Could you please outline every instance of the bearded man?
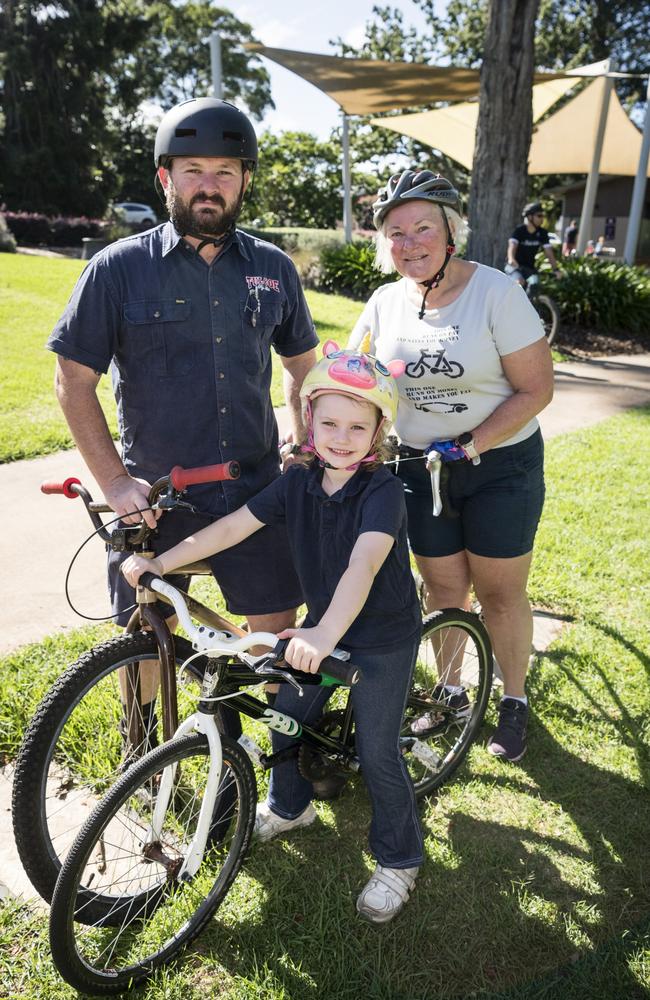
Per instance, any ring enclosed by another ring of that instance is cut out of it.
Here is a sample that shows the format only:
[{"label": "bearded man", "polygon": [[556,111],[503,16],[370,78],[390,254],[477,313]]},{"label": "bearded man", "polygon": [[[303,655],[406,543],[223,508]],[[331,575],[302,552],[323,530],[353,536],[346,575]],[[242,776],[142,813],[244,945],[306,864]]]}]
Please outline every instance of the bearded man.
[{"label": "bearded man", "polygon": [[[301,431],[299,392],[305,374],[313,365],[318,341],[293,262],[278,248],[236,229],[236,221],[257,163],[257,139],[249,119],[233,105],[209,97],[186,102],[170,110],[159,123],[155,145],[156,186],[165,199],[170,221],[113,243],[90,260],[46,346],[56,354],[56,393],[76,444],[109,503],[127,525],[145,520],[153,528],[160,513],[147,509],[148,486],[176,465],[191,467],[237,460],[242,468],[237,481],[193,487],[191,499],[199,518],[177,512],[161,518],[151,548],[163,552],[189,533],[239,507],[280,474],[277,426],[270,398],[271,346],[280,355],[294,441]],[[253,631],[278,632],[294,624],[296,607],[303,601],[283,528],[269,527],[210,562],[231,613],[245,615]],[[109,552],[109,578],[113,615],[118,624],[127,625],[135,595],[118,568],[128,553]],[[98,380],[110,368],[118,411],[120,448],[116,450],[96,394]],[[149,693],[152,713],[157,683],[155,677]],[[170,579],[185,590],[187,578]]]}]

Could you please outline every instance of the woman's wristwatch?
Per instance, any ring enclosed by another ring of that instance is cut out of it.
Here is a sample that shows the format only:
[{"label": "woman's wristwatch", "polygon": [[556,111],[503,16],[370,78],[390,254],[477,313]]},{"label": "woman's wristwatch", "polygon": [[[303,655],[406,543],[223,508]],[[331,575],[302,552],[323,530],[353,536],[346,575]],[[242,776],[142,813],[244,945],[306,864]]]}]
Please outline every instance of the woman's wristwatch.
[{"label": "woman's wristwatch", "polygon": [[475,447],[473,436],[471,432],[464,432],[455,439],[455,444],[461,447],[473,464],[476,465],[480,464],[480,456]]}]

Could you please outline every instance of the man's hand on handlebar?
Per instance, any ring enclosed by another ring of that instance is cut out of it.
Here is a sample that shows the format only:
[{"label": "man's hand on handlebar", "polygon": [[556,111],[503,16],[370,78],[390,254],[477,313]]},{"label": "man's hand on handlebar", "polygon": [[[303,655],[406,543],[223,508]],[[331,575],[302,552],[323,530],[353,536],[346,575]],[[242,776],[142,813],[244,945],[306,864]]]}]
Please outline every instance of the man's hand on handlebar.
[{"label": "man's hand on handlebar", "polygon": [[[104,491],[106,500],[118,515],[122,517],[126,524],[140,524],[143,519],[151,529],[156,528],[156,522],[163,511],[153,511],[149,509],[149,492],[152,486],[144,480],[132,477],[125,473],[112,481],[109,487]],[[142,513],[131,513],[138,510]]]},{"label": "man's hand on handlebar", "polygon": [[147,558],[134,554],[128,557],[120,566],[120,571],[132,587],[136,587],[141,576],[145,572],[150,572],[158,575],[162,575],[162,568],[158,560]]},{"label": "man's hand on handlebar", "polygon": [[318,672],[319,667],[324,658],[332,653],[336,644],[317,627],[311,628],[288,628],[277,634],[279,639],[291,639],[284,655],[286,662],[295,669],[305,672],[314,673]]}]

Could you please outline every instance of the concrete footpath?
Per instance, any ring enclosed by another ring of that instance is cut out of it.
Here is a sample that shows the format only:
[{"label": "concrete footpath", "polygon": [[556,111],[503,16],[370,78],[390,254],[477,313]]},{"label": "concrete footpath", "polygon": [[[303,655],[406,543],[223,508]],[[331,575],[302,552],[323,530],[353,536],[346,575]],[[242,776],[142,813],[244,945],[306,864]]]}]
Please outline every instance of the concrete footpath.
[{"label": "concrete footpath", "polygon": [[[70,476],[77,476],[97,499],[101,498],[77,451],[67,451],[37,459],[0,466],[0,484],[5,500],[14,510],[3,544],[6,571],[0,584],[0,607],[2,611],[0,653],[4,655],[20,646],[86,624],[68,607],[64,595],[64,578],[73,553],[92,529],[80,500],[41,494],[40,485],[44,480],[61,481]],[[539,418],[545,438],[583,429],[627,408],[650,404],[650,355],[618,356],[557,364],[554,400]],[[94,539],[83,551],[71,574],[71,596],[78,609],[88,615],[103,616],[110,612],[105,588],[103,544]],[[11,776],[9,768],[0,771],[0,898],[7,893],[34,895],[17,861],[10,824],[10,792]],[[534,647],[538,650],[544,649],[559,629],[559,624],[543,615],[536,615]],[[277,411],[280,427],[286,422],[285,410]]]}]

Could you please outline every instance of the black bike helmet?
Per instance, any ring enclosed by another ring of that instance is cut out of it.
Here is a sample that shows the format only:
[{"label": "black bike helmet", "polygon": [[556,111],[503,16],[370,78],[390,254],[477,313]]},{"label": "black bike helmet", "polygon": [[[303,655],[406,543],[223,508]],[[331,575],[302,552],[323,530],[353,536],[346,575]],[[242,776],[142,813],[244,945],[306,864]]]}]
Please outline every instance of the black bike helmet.
[{"label": "black bike helmet", "polygon": [[394,207],[407,201],[420,199],[439,204],[455,210],[460,214],[461,204],[458,192],[449,181],[429,170],[414,171],[406,170],[391,176],[385,188],[380,189],[377,200],[373,205],[373,220],[375,227],[379,229],[387,213]]},{"label": "black bike helmet", "polygon": [[154,159],[156,167],[167,167],[171,158],[178,156],[229,157],[241,159],[247,169],[254,170],[258,156],[257,137],[250,121],[239,109],[227,102],[208,97],[186,101],[167,112],[160,123],[155,140]]},{"label": "black bike helmet", "polygon": [[523,218],[536,214],[544,214],[544,210],[542,205],[538,202],[532,202],[525,205],[522,214]]}]

